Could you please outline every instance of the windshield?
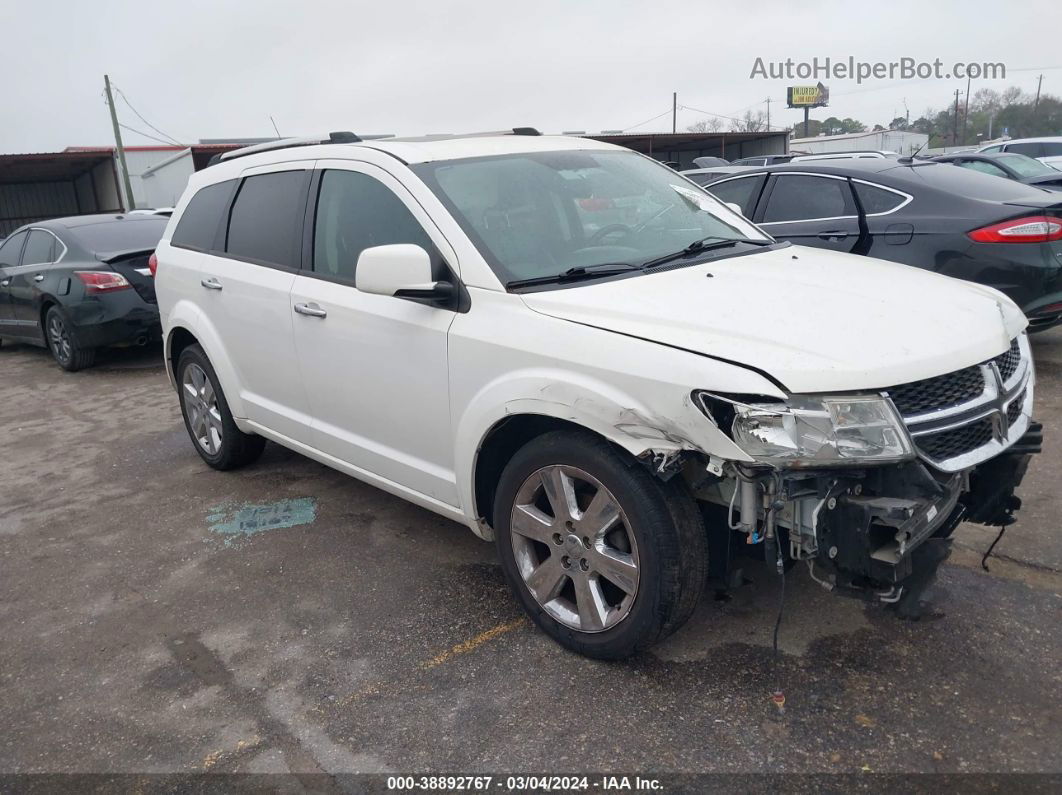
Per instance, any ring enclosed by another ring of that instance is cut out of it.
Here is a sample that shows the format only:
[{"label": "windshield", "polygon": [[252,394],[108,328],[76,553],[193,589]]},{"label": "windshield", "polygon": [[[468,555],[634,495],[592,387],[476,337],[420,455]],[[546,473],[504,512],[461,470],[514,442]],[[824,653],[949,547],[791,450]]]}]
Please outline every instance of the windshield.
[{"label": "windshield", "polygon": [[1028,156],[1019,154],[1005,154],[996,158],[1022,177],[1033,177],[1045,175],[1062,175],[1059,171],[1049,165]]},{"label": "windshield", "polygon": [[771,241],[754,225],[667,167],[636,153],[619,151],[555,151],[426,163],[413,168],[449,208],[503,283],[554,276],[570,270],[622,264],[637,266],[680,250],[701,239]]}]

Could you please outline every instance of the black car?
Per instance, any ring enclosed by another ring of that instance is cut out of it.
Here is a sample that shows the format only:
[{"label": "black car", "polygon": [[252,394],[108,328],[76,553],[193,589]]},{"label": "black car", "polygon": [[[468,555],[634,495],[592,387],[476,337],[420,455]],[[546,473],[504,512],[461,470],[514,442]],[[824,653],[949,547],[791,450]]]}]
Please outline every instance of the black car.
[{"label": "black car", "polygon": [[149,259],[163,233],[168,219],[159,216],[139,215],[87,215],[32,223],[14,231],[0,247],[0,339],[10,339],[48,347],[61,367],[72,372],[92,365],[97,347],[141,345],[160,339],[161,329]]},{"label": "black car", "polygon": [[936,162],[948,163],[972,170],[1013,180],[1049,190],[1062,191],[1062,171],[1034,158],[1018,153],[990,153],[965,152],[939,156],[932,158]]},{"label": "black car", "polygon": [[920,267],[994,287],[1012,298],[1028,316],[1032,330],[1042,330],[1062,322],[1062,195],[945,164],[906,159],[857,159],[796,163],[757,169],[711,182],[704,188],[723,201],[738,205],[744,214],[775,237],[798,244],[872,256]]}]

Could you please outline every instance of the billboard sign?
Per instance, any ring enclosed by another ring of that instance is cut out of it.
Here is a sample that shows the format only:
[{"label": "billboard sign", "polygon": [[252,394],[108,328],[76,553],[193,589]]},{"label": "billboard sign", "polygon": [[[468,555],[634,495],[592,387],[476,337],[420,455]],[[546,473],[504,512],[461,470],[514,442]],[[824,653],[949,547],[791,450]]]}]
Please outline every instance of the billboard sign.
[{"label": "billboard sign", "polygon": [[820,82],[816,85],[792,86],[787,88],[787,103],[790,108],[799,108],[822,107],[828,105],[829,97],[829,89]]}]

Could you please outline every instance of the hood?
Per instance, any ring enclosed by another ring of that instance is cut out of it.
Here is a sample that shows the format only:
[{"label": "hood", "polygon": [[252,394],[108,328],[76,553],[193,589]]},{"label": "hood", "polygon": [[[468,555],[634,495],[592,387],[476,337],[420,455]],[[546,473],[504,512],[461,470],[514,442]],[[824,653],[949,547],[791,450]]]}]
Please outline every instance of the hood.
[{"label": "hood", "polygon": [[538,313],[709,355],[766,372],[790,391],[800,393],[885,388],[957,370],[1001,354],[1028,323],[1022,313],[1008,298],[991,288],[945,277],[917,268],[865,257],[797,246],[790,246],[658,273],[521,295],[527,306]]}]

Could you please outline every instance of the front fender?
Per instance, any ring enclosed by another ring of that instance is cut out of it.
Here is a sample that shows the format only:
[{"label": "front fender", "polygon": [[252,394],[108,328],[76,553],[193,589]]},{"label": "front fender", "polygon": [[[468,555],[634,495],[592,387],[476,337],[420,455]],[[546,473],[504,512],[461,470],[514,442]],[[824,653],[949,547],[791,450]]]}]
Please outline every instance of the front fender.
[{"label": "front fender", "polygon": [[554,369],[533,369],[513,372],[486,385],[468,403],[455,428],[455,470],[458,474],[458,488],[465,516],[476,517],[475,470],[479,453],[484,441],[499,422],[516,415],[539,415],[563,420],[579,425],[611,441],[637,457],[648,454],[669,456],[684,450],[698,451],[728,460],[752,461],[694,405],[690,391],[678,385],[660,384],[651,394],[637,397],[603,381],[576,372]]}]

